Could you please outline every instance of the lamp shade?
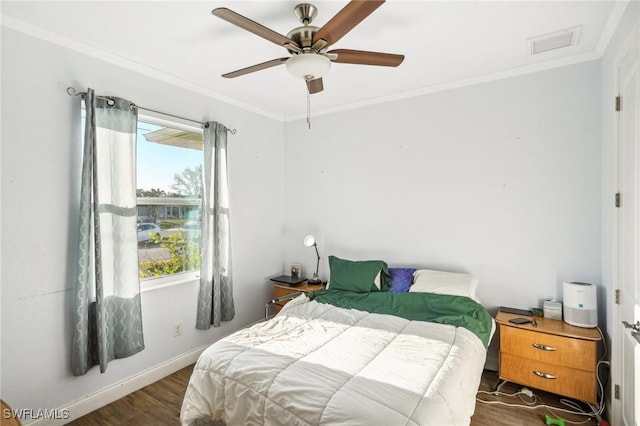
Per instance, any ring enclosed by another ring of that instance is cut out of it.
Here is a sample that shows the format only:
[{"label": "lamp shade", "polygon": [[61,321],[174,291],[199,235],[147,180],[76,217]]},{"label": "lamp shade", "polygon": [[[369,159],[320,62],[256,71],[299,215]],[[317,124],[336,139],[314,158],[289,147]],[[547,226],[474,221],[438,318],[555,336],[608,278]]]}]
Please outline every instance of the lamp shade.
[{"label": "lamp shade", "polygon": [[315,53],[300,53],[289,58],[286,63],[286,66],[289,73],[298,78],[311,80],[319,78],[323,76],[329,72],[331,65],[331,61],[326,56]]},{"label": "lamp shade", "polygon": [[312,247],[317,244],[316,243],[315,237],[312,235],[307,235],[304,239],[304,245],[308,247]]}]

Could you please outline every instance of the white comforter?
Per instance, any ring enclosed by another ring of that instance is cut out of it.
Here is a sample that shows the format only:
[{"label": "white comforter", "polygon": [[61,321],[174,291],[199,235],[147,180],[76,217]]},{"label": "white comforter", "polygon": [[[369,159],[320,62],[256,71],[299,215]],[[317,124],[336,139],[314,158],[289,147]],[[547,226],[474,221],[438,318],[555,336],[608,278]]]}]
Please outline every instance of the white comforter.
[{"label": "white comforter", "polygon": [[216,343],[203,352],[195,367],[183,401],[181,416],[182,426],[190,425],[198,419],[221,420],[229,426],[268,425],[361,425],[365,426],[426,425],[468,425],[475,406],[475,395],[478,388],[485,360],[486,350],[479,338],[464,328],[440,324],[406,320],[395,316],[374,314],[308,301],[302,296],[290,303],[273,319],[242,330]]}]

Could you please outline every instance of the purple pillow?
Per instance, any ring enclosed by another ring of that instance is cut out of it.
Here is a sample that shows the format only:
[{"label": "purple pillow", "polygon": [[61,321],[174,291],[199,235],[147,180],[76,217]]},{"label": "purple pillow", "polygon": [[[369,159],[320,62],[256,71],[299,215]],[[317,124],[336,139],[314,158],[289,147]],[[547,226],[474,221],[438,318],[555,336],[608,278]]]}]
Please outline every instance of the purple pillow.
[{"label": "purple pillow", "polygon": [[410,287],[413,282],[413,273],[417,270],[414,268],[388,268],[389,273],[391,278],[390,287],[388,291],[394,293],[408,292]]}]

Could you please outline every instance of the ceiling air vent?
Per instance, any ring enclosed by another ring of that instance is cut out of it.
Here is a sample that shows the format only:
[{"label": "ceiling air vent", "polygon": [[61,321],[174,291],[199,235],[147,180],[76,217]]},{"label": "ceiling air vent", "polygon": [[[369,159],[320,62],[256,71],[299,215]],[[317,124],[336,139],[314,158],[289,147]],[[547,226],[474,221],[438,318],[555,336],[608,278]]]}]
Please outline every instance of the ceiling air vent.
[{"label": "ceiling air vent", "polygon": [[529,51],[530,55],[534,55],[556,49],[577,45],[582,26],[577,26],[556,32],[535,37],[529,39]]}]

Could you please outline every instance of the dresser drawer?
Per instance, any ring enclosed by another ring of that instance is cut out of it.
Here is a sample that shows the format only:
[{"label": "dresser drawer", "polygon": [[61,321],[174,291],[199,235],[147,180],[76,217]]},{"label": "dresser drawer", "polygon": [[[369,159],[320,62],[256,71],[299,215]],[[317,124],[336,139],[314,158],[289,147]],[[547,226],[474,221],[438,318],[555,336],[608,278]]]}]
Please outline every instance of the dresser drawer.
[{"label": "dresser drawer", "polygon": [[505,326],[500,328],[500,349],[501,353],[509,354],[534,361],[540,361],[545,363],[593,372],[595,371],[597,346],[595,341],[572,338],[526,330],[514,327]]},{"label": "dresser drawer", "polygon": [[500,352],[500,378],[509,381],[523,384],[539,389],[563,395],[580,400],[592,403],[596,402],[596,384],[595,372],[576,369],[520,357],[509,353]]}]

